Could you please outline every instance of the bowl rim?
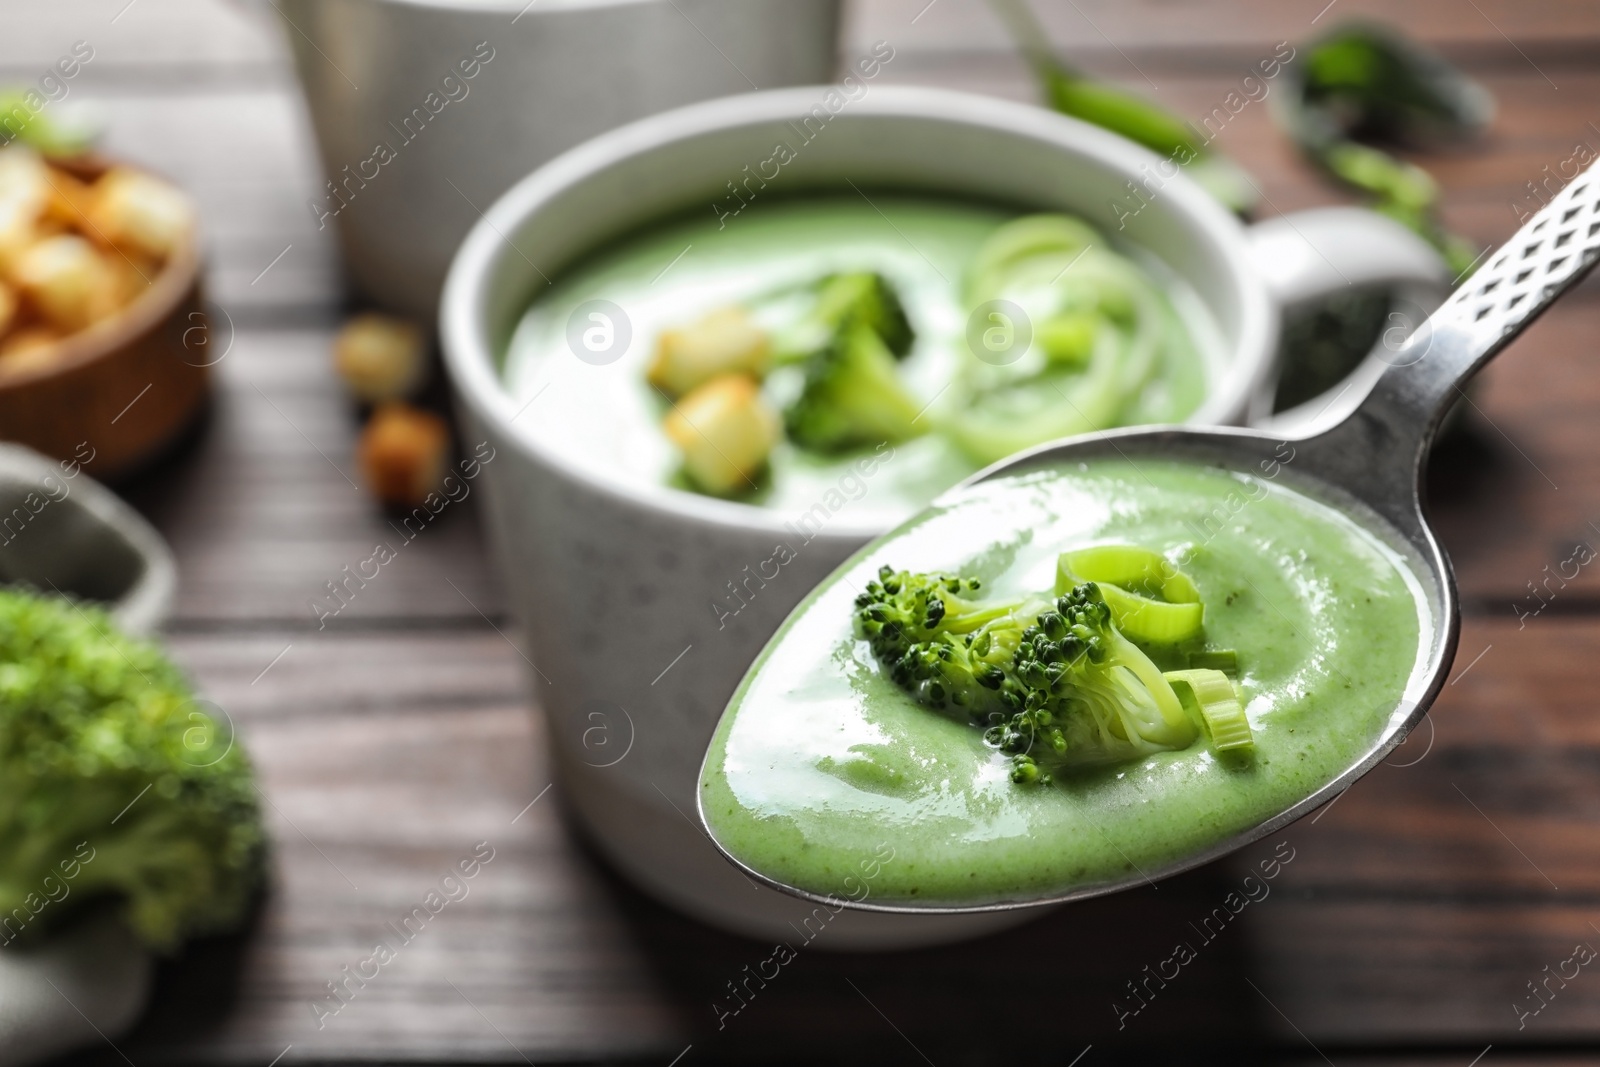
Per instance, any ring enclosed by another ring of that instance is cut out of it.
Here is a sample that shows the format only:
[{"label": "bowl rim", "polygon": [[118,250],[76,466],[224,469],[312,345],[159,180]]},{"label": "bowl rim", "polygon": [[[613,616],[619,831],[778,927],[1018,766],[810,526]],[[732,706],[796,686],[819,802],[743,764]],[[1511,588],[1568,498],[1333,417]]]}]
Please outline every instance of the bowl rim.
[{"label": "bowl rim", "polygon": [[[125,350],[129,343],[154,329],[179,308],[198,281],[202,264],[198,224],[191,227],[178,250],[163,262],[148,288],[131,302],[109,316],[56,342],[57,358],[50,363],[16,374],[0,373],[0,394],[19,392],[108,359]],[[160,179],[177,188],[194,207],[193,196],[163,174],[133,162],[94,154],[74,159],[55,159],[45,156],[45,161],[61,169],[89,168],[101,175],[114,168],[125,168]],[[101,243],[89,238],[99,248]]]},{"label": "bowl rim", "polygon": [[[161,629],[171,618],[177,587],[177,565],[173,552],[158,530],[141,514],[104,485],[80,470],[81,481],[75,484],[64,499],[73,499],[92,519],[126,544],[140,559],[142,572],[118,599],[104,604],[122,628],[136,635],[150,635]],[[0,441],[0,476],[17,475],[43,486],[46,478],[60,478],[65,463],[22,444]]]},{"label": "bowl rim", "polygon": [[[609,169],[634,162],[672,144],[733,129],[758,126],[805,111],[834,86],[818,85],[737,94],[662,112],[604,133],[555,157],[512,186],[484,212],[455,253],[440,300],[439,329],[444,367],[460,402],[487,429],[519,448],[526,457],[618,505],[644,511],[653,520],[685,522],[777,536],[788,532],[789,512],[707,496],[665,485],[650,485],[579,465],[515,423],[523,405],[503,386],[489,329],[489,291],[502,263],[521,253],[508,237],[565,191]],[[919,86],[880,86],[836,115],[835,120],[898,118],[980,128],[1089,156],[1107,168],[1137,177],[1142,166],[1158,166],[1162,156],[1107,130],[1040,107],[967,92]],[[1229,387],[1209,395],[1186,425],[1214,425],[1223,417],[1212,412],[1242,408],[1269,370],[1279,315],[1265,284],[1249,262],[1243,225],[1181,170],[1161,190],[1227,263],[1239,305],[1238,339],[1234,347],[1238,371],[1227,379]],[[814,537],[851,546],[900,524],[839,517]]]}]

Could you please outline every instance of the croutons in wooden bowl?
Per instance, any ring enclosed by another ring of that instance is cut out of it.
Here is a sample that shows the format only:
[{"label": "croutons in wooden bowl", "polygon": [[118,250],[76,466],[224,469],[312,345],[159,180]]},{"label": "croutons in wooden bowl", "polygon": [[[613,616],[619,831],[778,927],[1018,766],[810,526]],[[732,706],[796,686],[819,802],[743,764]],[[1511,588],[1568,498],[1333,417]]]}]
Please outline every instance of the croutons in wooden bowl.
[{"label": "croutons in wooden bowl", "polygon": [[15,441],[56,458],[81,462],[99,479],[115,478],[152,458],[183,431],[199,412],[207,394],[208,366],[221,356],[201,302],[195,211],[188,197],[171,183],[130,166],[93,157],[45,160],[28,148],[0,148],[0,439]]}]

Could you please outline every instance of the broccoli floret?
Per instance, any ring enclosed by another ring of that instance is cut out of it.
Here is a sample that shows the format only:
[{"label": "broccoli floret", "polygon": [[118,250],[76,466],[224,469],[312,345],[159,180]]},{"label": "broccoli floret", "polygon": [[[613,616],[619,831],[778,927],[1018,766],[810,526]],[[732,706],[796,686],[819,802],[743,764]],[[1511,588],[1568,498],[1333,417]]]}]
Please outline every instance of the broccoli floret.
[{"label": "broccoli floret", "polygon": [[1172,686],[1150,658],[1116,629],[1110,609],[1095,582],[1081,583],[1053,601],[1039,596],[991,603],[962,596],[980,590],[977,579],[883,569],[856,601],[856,630],[887,669],[892,680],[926,706],[963,708],[985,731],[985,742],[1012,756],[1013,781],[1048,783],[1051,778],[1040,763],[1062,766],[1117,762],[1190,745],[1199,734]]},{"label": "broccoli floret", "polygon": [[185,937],[227,928],[241,918],[260,880],[265,842],[248,762],[228,730],[197,706],[183,677],[155,645],[123,637],[103,610],[0,588],[0,942],[48,930],[82,899],[120,897],[126,921],[139,937],[154,948],[170,949]]},{"label": "broccoli floret", "polygon": [[811,315],[836,334],[855,324],[865,325],[875,332],[896,359],[904,358],[913,344],[915,335],[896,290],[883,276],[875,272],[856,272],[831,275],[819,282],[817,303]]},{"label": "broccoli floret", "polygon": [[922,408],[899,381],[894,355],[877,332],[863,322],[848,325],[806,361],[801,394],[784,410],[786,433],[795,444],[817,451],[834,452],[864,445],[903,441],[919,435],[926,429],[915,425]]},{"label": "broccoli floret", "polygon": [[923,409],[900,381],[895,362],[909,352],[915,336],[896,291],[883,276],[869,271],[828,275],[815,284],[816,300],[787,342],[781,343],[777,363],[801,365],[801,383],[784,413],[787,435],[795,444],[814,451],[837,452],[865,445],[903,441],[926,432],[927,427],[915,425]]},{"label": "broccoli floret", "polygon": [[1199,735],[1176,694],[1155,663],[1114,627],[1111,611],[1095,582],[1084,582],[1063,595],[1024,632],[1014,659],[1014,672],[1026,691],[1024,711],[1001,729],[1000,746],[1010,751],[1025,741],[1024,755],[1041,740],[1053,759],[1072,764],[1116,762],[1160,751],[1185,748]]},{"label": "broccoli floret", "polygon": [[1025,691],[1009,669],[1025,627],[1046,603],[1036,598],[984,603],[964,594],[978,593],[982,584],[977,578],[895,571],[885,565],[856,601],[856,630],[888,669],[891,679],[929,706],[963,708],[979,723],[988,723],[990,716],[1014,714],[1023,710]]}]

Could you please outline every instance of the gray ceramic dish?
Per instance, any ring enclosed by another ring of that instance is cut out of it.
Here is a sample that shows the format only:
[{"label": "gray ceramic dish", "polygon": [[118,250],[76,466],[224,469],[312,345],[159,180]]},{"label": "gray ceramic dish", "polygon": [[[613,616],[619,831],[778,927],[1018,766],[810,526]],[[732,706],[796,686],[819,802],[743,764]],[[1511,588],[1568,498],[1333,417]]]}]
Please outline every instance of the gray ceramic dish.
[{"label": "gray ceramic dish", "polygon": [[75,461],[55,461],[17,445],[0,445],[0,584],[17,583],[106,603],[123,628],[134,633],[151,633],[164,622],[171,606],[177,580],[173,556],[158,532],[125,502],[90,478]]},{"label": "gray ceramic dish", "polygon": [[[53,589],[78,598],[105,602],[125,631],[143,634],[158,630],[170,612],[177,577],[172,555],[161,536],[133,509],[88,476],[77,463],[55,461],[18,445],[0,445],[0,584],[20,583],[47,592]],[[34,948],[0,947],[0,1065],[34,1063],[101,1039],[83,1020],[87,1019],[105,1035],[118,1036],[134,1023],[147,1000],[154,960],[118,920],[102,915]]]}]

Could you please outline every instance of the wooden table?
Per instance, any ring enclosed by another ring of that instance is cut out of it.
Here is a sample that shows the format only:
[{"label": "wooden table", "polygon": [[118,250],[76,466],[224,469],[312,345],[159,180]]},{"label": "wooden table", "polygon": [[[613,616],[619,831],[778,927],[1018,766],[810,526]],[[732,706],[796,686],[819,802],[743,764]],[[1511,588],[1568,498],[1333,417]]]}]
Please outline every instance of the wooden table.
[{"label": "wooden table", "polygon": [[[1600,302],[1591,283],[1555,310],[1488,370],[1462,436],[1434,462],[1434,510],[1459,572],[1467,614],[1456,672],[1420,735],[1338,801],[1280,835],[1295,858],[1252,904],[1135,1015],[1127,983],[1142,981],[1279,841],[1153,887],[1055,912],[1010,933],[955,948],[859,958],[810,949],[719,1032],[711,1001],[771,947],[710,932],[652,903],[607,872],[563,827],[559,795],[525,808],[549,782],[543,743],[470,508],[452,509],[322,632],[307,603],[386,533],[383,516],[348,482],[356,420],[329,372],[328,339],[342,308],[334,248],[304,205],[320,184],[305,115],[274,26],[221,0],[12,0],[0,36],[3,82],[29,82],[80,37],[97,51],[71,92],[107,109],[111,148],[169,172],[195,193],[205,213],[211,290],[233,332],[210,419],[187,451],[123,490],[170,538],[183,567],[171,649],[236,723],[259,768],[276,850],[270,899],[249,935],[196,945],[163,967],[153,1011],[120,1049],[130,1063],[444,1060],[705,1062],[768,1055],[938,1064],[1038,1062],[1135,1062],[1232,1050],[1235,1059],[1462,1064],[1553,1062],[1600,1040],[1600,973],[1586,967],[1533,1016],[1528,991],[1583,943],[1600,946],[1600,739],[1592,694],[1600,639],[1600,567],[1587,568],[1534,617],[1528,584],[1600,536]],[[1600,8],[1575,1],[1427,0],[1406,6],[1405,23],[1477,73],[1502,106],[1483,143],[1426,161],[1447,190],[1448,221],[1486,245],[1510,234],[1524,183],[1600,137]],[[1048,0],[1051,35],[1084,65],[1194,116],[1210,111],[1260,55],[1380,3],[1252,0]],[[886,80],[945,84],[1025,100],[1030,88],[978,0],[865,0],[850,15],[847,50],[886,38],[898,49]],[[458,903],[320,1030],[309,1004],[478,839],[491,841],[497,856]],[[1258,104],[1229,124],[1221,144],[1262,181],[1271,214],[1340,200],[1293,155]],[[103,1045],[85,1059],[123,1063]]]}]

